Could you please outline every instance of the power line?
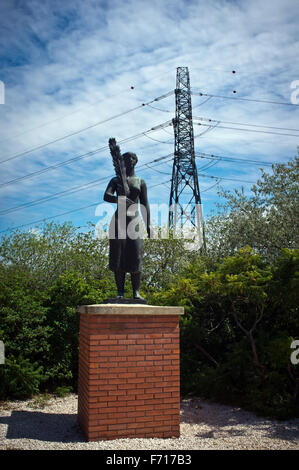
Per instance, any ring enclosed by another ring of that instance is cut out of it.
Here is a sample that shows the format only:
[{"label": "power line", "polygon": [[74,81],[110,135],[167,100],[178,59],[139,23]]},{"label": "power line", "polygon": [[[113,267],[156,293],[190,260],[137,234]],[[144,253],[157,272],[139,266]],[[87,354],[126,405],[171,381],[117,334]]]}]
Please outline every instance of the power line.
[{"label": "power line", "polygon": [[[26,130],[18,134],[10,136],[0,141],[0,143],[6,142],[7,140],[11,140],[18,137],[31,132],[63,119],[67,117],[82,111],[89,107],[94,106],[105,101],[120,95],[126,92],[132,93],[132,90],[136,89],[135,88],[135,86],[130,86],[130,87],[122,90],[115,94],[86,105],[64,115],[50,121],[48,121],[35,127],[30,129],[26,129]],[[151,82],[157,78],[158,78],[166,74],[166,72],[161,73],[163,74],[156,75],[153,79],[142,81],[142,83],[146,83]],[[167,74],[168,72],[173,69],[167,70]]]},{"label": "power line", "polygon": [[16,227],[10,228],[0,231],[0,233],[4,233],[4,232],[16,230],[33,224],[41,223],[47,220],[48,220],[61,216],[65,215],[91,207],[98,205],[100,203],[96,202],[98,203],[93,203],[82,207],[64,212],[63,213],[41,219],[24,224],[20,225]]},{"label": "power line", "polygon": [[25,151],[21,153],[16,154],[5,159],[0,161],[0,164],[7,162],[20,157],[34,152],[35,151],[40,150],[54,143],[56,143],[73,136],[90,129],[100,125],[108,122],[112,120],[125,115],[143,107],[147,106],[147,105],[165,98],[173,94],[173,90],[152,100],[147,103],[142,103],[142,104],[123,112],[105,119],[101,121],[95,123],[82,129],[80,129],[67,135],[58,138],[31,149]]},{"label": "power line", "polygon": [[198,176],[206,177],[208,178],[222,180],[226,180],[230,181],[241,182],[250,184],[254,184],[254,182],[253,181],[249,181],[240,179],[236,179],[224,177],[201,174],[198,174]]},{"label": "power line", "polygon": [[[204,171],[210,168],[218,163],[218,161],[212,161],[198,168],[198,170]],[[153,162],[148,162],[150,163],[144,164],[148,169],[153,170],[159,173],[167,175],[169,174],[169,172],[165,172],[158,170],[153,166],[149,166],[151,165],[149,164]],[[164,163],[164,164],[174,160],[171,158],[162,163]]]},{"label": "power line", "polygon": [[[218,125],[219,123],[214,124],[216,125],[206,125],[207,129],[202,132],[201,133],[194,136],[194,138],[196,138],[205,134],[217,127],[218,127]],[[200,125],[199,123],[198,125]]]},{"label": "power line", "polygon": [[122,116],[131,112],[141,107],[139,106],[134,108],[133,108],[117,115],[115,115],[105,120],[101,121],[98,122],[83,129],[81,129],[70,134],[61,137],[41,145],[23,152],[12,156],[0,161],[0,164],[7,162],[20,157],[34,152],[35,151],[40,150],[54,143],[56,143],[70,137],[78,134],[92,128],[116,118]]},{"label": "power line", "polygon": [[[147,106],[162,111],[169,112],[169,111],[153,107],[151,103],[158,101],[171,95],[172,91],[153,100],[91,125],[85,128],[59,138],[30,150],[24,152],[10,157],[5,160],[0,161],[2,163],[19,157],[45,147],[49,145],[85,131],[106,122],[134,111],[142,107]],[[283,130],[299,132],[297,129],[292,129],[269,126],[250,124],[236,123],[228,121],[219,121],[203,118],[194,118],[197,119],[217,123],[212,125],[202,123],[198,124],[209,128],[200,134],[201,135],[218,126],[219,128],[255,132],[259,132],[278,135],[294,136],[298,137],[297,135],[259,130],[235,128],[231,127],[219,126],[220,122],[227,124],[255,127],[268,129]],[[68,189],[21,205],[2,211],[5,214],[24,207],[28,207],[79,191],[87,189],[100,182],[106,180],[107,177],[103,177],[89,183]],[[108,146],[105,146],[68,160],[27,175],[23,176],[2,184],[0,186],[4,186],[44,172],[95,154],[108,148]],[[262,162],[246,159],[239,159],[232,157],[224,157],[206,154],[199,154],[203,158],[208,158],[212,161],[197,169],[204,171],[215,165],[220,161],[237,161],[251,163],[262,163]],[[57,217],[98,205],[100,203],[96,202],[79,208],[70,210],[57,215],[41,219],[37,221],[21,225],[14,228],[1,231],[0,233],[16,229]],[[201,96],[205,96],[208,98],[198,105],[199,106],[214,98],[223,98],[277,104],[290,105],[294,103],[286,103],[262,100],[221,96],[198,93]],[[240,179],[222,177],[200,174],[199,176],[211,178],[218,181],[210,187],[204,190],[204,192],[210,190],[218,184],[220,180],[234,181],[253,184],[253,182]],[[143,135],[147,137],[147,133],[152,132],[160,128],[163,129],[170,122],[166,122],[149,130],[118,142],[121,143],[133,140]],[[156,159],[149,163],[160,162],[172,154]],[[149,189],[160,185],[169,183],[169,181],[150,186]],[[145,166],[156,171],[160,171],[148,166],[150,164],[144,164],[140,166]],[[263,163],[269,165],[269,161]]]},{"label": "power line", "polygon": [[[14,231],[21,228],[35,224],[41,223],[51,219],[65,215],[72,213],[92,207],[96,206],[100,203],[96,202],[91,204],[67,211],[60,214],[58,214],[34,221],[11,228],[5,229],[6,230],[1,230],[0,233],[3,233],[9,231]],[[162,182],[152,186],[147,189],[150,189],[155,187],[170,182],[168,181],[164,182]]]},{"label": "power line", "polygon": [[[112,175],[106,176],[92,181],[83,185],[76,186],[71,188],[67,190],[62,191],[31,201],[0,211],[0,215],[5,215],[12,212],[25,208],[30,207],[55,199],[87,189],[89,189],[94,186],[101,182],[106,181],[114,176]],[[151,163],[156,163],[161,164],[161,161],[174,154],[168,154],[166,155],[155,159],[148,163],[145,163],[139,166],[139,169],[144,167]]]},{"label": "power line", "polygon": [[[97,202],[75,209],[74,209],[52,216],[41,219],[24,224],[20,225],[16,227],[10,228],[0,231],[0,233],[5,233],[3,232],[11,231],[31,225],[39,223],[58,217],[65,215],[92,207],[93,207],[99,204],[99,202]],[[217,179],[218,181],[213,185],[209,188],[208,188],[204,191],[207,191],[211,189],[218,184],[220,180],[224,180],[254,184],[254,182],[240,179],[235,179],[231,178],[214,176],[210,175],[198,174],[198,176],[206,177],[212,179]],[[148,189],[151,189],[162,184],[166,184],[170,182],[172,180],[168,180],[149,187]],[[167,156],[163,157],[161,157],[155,161],[158,161],[162,159],[160,158],[166,158]]]},{"label": "power line", "polygon": [[[81,159],[89,157],[107,149],[107,145],[94,150],[69,159],[36,171],[24,176],[18,177],[6,182],[0,184],[0,188],[5,186],[19,182],[44,173],[58,168],[65,165],[73,163]],[[150,130],[122,140],[121,143],[127,142],[127,139],[133,140],[142,136],[151,131],[155,129],[155,128],[150,129]],[[194,136],[195,138],[211,130],[216,126],[209,126],[205,125],[209,128],[202,133]],[[260,162],[264,164],[270,164],[267,162]],[[255,163],[253,160],[247,162]],[[218,121],[212,120],[211,121],[218,123]],[[164,126],[163,128],[161,124],[161,128],[165,131]],[[165,123],[166,126],[169,121]],[[206,119],[204,118],[198,118],[201,119]]]},{"label": "power line", "polygon": [[[258,130],[241,128],[224,126],[217,125],[219,126],[213,126],[215,127],[223,129],[236,130],[250,132],[268,134],[275,135],[286,136],[299,137],[299,134],[281,133],[269,131]],[[210,127],[212,127],[207,124],[200,123],[196,124],[199,126]]]},{"label": "power line", "polygon": [[155,107],[149,104],[148,105],[149,107],[156,110],[163,112],[169,113],[173,113],[173,111],[163,109]]},{"label": "power line", "polygon": [[218,162],[217,160],[215,161],[210,161],[210,162],[206,164],[201,167],[197,168],[197,170],[204,171],[208,170],[209,169],[219,163]]},{"label": "power line", "polygon": [[[33,206],[43,202],[47,202],[50,200],[58,198],[62,196],[74,193],[82,190],[89,189],[95,185],[112,177],[114,175],[110,175],[92,181],[83,185],[77,186],[48,196],[16,206],[2,211],[0,211],[0,214],[4,215],[17,210]],[[209,169],[220,161],[227,161],[229,162],[234,161],[244,163],[250,163],[261,164],[265,165],[272,166],[272,163],[268,162],[261,161],[248,159],[243,159],[231,157],[227,157],[204,153],[200,152],[199,154],[195,154],[197,158],[203,158],[211,160],[209,163],[203,166],[198,168],[198,170],[203,171]],[[161,164],[161,161],[173,155],[172,153],[169,154],[158,158],[147,163],[142,164],[139,168],[147,167],[148,169],[153,170],[159,173],[164,174],[169,174],[158,170],[149,164],[156,163]],[[171,162],[173,158],[171,158],[162,163]]]},{"label": "power line", "polygon": [[88,107],[94,106],[109,99],[113,98],[123,93],[124,91],[123,89],[122,91],[115,94],[106,98],[96,101],[85,106],[77,109],[72,112],[66,114],[50,121],[48,121],[35,127],[30,129],[26,129],[26,130],[20,133],[13,136],[11,136],[0,141],[0,143],[6,142],[6,141],[14,139],[23,135],[31,132],[51,124],[58,121],[66,118],[83,110],[87,108]]},{"label": "power line", "polygon": [[168,180],[160,183],[158,183],[149,187],[148,189],[153,189],[153,188],[158,186],[161,185],[165,185],[171,181],[172,180]]},{"label": "power line", "polygon": [[266,125],[258,124],[244,123],[227,121],[210,119],[211,118],[197,117],[193,117],[193,119],[197,120],[201,120],[211,122],[222,123],[226,124],[239,125],[253,127],[257,127],[270,129],[279,130],[283,130],[290,131],[299,132],[299,129],[289,128],[279,127]]},{"label": "power line", "polygon": [[21,176],[0,184],[0,188],[5,186],[19,182],[44,173],[53,170],[62,166],[70,164],[75,162],[81,159],[86,158],[102,151],[107,150],[108,146],[103,146],[103,147],[95,149],[95,150],[80,155],[56,164],[52,165],[49,166],[26,175]]},{"label": "power line", "polygon": [[[49,166],[26,175],[15,178],[14,179],[0,184],[0,188],[5,186],[19,182],[44,173],[52,170],[56,169],[65,165],[71,164],[85,158],[87,158],[103,151],[107,150],[109,147],[106,145],[91,151],[61,162]],[[147,131],[142,132],[133,136],[120,140],[119,143],[120,144],[132,141],[145,135],[145,134],[153,132],[159,129],[159,126],[155,126]],[[168,125],[168,120],[166,123],[162,123],[160,126],[162,129],[164,125]]]},{"label": "power line", "polygon": [[297,104],[289,102],[280,102],[267,100],[259,99],[255,99],[236,97],[232,97],[228,96],[207,94],[205,93],[192,91],[191,93],[194,95],[211,97],[212,98],[219,98],[235,100],[240,100],[244,101],[255,102],[271,104],[280,105],[295,106],[299,106],[299,104]]},{"label": "power line", "polygon": [[192,107],[194,109],[203,105],[207,102],[212,99],[212,96],[210,96],[202,102]]},{"label": "power line", "polygon": [[210,190],[219,184],[218,180],[217,182],[212,185],[209,187],[203,190],[201,190],[202,193],[206,192]]},{"label": "power line", "polygon": [[158,139],[156,139],[148,135],[144,134],[146,138],[147,137],[149,139],[154,141],[155,142],[162,144],[166,144],[170,145],[174,143],[170,141],[162,141]]},{"label": "power line", "polygon": [[111,178],[111,176],[107,176],[109,177],[100,178],[84,185],[82,185],[50,195],[40,198],[36,200],[27,202],[14,207],[10,208],[0,211],[0,215],[5,215],[12,212],[25,208],[34,206],[44,202],[47,202],[51,200],[59,198],[59,197],[75,193],[76,192],[81,191],[85,189],[89,189],[93,186],[103,181],[107,180],[107,178]]},{"label": "power line", "polygon": [[166,175],[170,174],[168,173],[170,172],[165,172],[158,170],[157,169],[153,167],[148,165],[149,164],[146,164],[147,168],[151,170],[153,170],[158,173]]},{"label": "power line", "polygon": [[237,162],[244,163],[248,163],[261,164],[267,166],[271,166],[274,164],[278,164],[278,162],[274,162],[272,163],[264,161],[255,160],[251,159],[246,159],[234,157],[228,157],[211,154],[203,153],[204,152],[200,152],[195,156],[197,157],[211,159],[216,159],[220,161]]},{"label": "power line", "polygon": [[[20,209],[29,207],[58,198],[62,196],[66,196],[83,190],[88,189],[103,181],[105,181],[109,178],[112,178],[113,175],[109,175],[92,181],[83,185],[76,186],[69,189],[40,198],[36,200],[32,201],[10,208],[0,211],[0,214],[3,215],[13,212]],[[228,157],[211,154],[201,152],[195,155],[198,158],[203,158],[211,161],[201,167],[198,167],[198,170],[203,171],[209,169],[220,161],[248,163],[260,164],[268,166],[272,166],[272,163],[269,162],[255,160],[249,159],[242,159],[235,157]],[[150,165],[154,163],[158,164],[165,163],[172,161],[173,153],[170,153],[166,155],[155,159],[147,163],[144,163],[138,167],[140,169],[144,167],[162,174],[169,174],[158,170],[156,168]],[[278,164],[275,161],[273,164]]]}]

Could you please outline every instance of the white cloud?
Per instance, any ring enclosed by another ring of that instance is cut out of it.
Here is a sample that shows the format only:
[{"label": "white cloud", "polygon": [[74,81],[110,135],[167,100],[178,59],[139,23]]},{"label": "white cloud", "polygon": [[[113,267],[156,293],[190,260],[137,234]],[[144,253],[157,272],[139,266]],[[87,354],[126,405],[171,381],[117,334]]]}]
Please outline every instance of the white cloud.
[{"label": "white cloud", "polygon": [[[3,77],[6,87],[6,104],[0,106],[0,160],[56,139],[132,108],[174,89],[176,66],[188,66],[192,86],[206,93],[232,96],[233,89],[240,96],[290,102],[290,83],[299,78],[296,66],[298,45],[298,12],[295,2],[265,1],[178,1],[157,0],[149,2],[139,0],[119,1],[45,1],[29,0],[24,5],[17,2],[1,1],[2,35],[0,51],[4,58]],[[157,103],[155,107],[172,111],[168,114],[152,108],[141,109],[1,165],[3,182],[106,145],[109,137],[114,136],[119,140],[137,134],[174,117],[174,96]],[[6,208],[88,182],[114,171],[107,151],[2,189],[2,207]],[[297,138],[245,132],[218,128],[195,140],[196,150],[228,156],[248,157],[270,161],[285,161],[296,153]],[[218,99],[213,99],[196,109],[202,98],[193,96],[194,115],[229,121],[261,124],[299,129],[297,108]],[[22,223],[82,206],[101,199],[105,184],[95,188],[18,212],[18,218],[4,217],[1,227]],[[123,151],[132,150],[140,155],[140,164],[171,152],[173,146],[157,143],[144,137],[122,146]],[[258,166],[247,167],[243,165],[221,163],[206,172],[211,175],[219,174],[253,180],[259,175]],[[139,172],[151,186],[168,176],[142,167]],[[155,203],[159,198],[168,201],[169,190],[161,185],[148,193]],[[212,191],[202,194],[210,209],[217,196]],[[161,130],[150,136],[160,141],[166,141],[171,137]],[[201,178],[200,185],[204,190],[213,184],[213,179]],[[162,164],[159,169],[171,175],[169,164]],[[93,217],[91,210],[81,214],[81,220]],[[201,130],[195,126],[195,134]]]}]

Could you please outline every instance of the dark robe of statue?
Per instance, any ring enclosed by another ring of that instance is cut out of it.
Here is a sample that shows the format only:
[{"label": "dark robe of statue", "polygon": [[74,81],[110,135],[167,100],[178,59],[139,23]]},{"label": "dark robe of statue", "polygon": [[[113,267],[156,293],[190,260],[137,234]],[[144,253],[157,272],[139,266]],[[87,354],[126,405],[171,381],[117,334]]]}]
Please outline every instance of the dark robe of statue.
[{"label": "dark robe of statue", "polygon": [[150,235],[150,212],[147,195],[147,189],[144,180],[136,176],[135,171],[135,166],[138,160],[136,154],[128,152],[123,155],[126,171],[126,177],[128,185],[128,193],[124,195],[124,191],[121,186],[117,177],[111,178],[104,195],[104,201],[118,204],[117,208],[112,218],[109,229],[109,267],[114,272],[117,289],[117,299],[123,299],[126,273],[130,273],[133,293],[133,298],[141,301],[145,300],[139,294],[141,275],[142,241],[141,221],[138,206],[140,203],[140,209],[147,231],[149,237]]}]

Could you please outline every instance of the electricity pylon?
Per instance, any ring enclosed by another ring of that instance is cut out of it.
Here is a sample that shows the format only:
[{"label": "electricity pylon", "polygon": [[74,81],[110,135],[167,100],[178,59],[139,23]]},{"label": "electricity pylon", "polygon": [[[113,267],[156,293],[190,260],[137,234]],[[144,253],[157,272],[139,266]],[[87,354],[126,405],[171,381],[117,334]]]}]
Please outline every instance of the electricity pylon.
[{"label": "electricity pylon", "polygon": [[195,162],[194,140],[189,72],[187,67],[177,67],[175,96],[176,102],[176,114],[173,123],[175,141],[173,166],[169,204],[169,228],[175,231],[181,231],[185,232],[191,229],[200,242],[200,247],[205,251],[205,243],[200,192],[199,188],[197,170]]}]

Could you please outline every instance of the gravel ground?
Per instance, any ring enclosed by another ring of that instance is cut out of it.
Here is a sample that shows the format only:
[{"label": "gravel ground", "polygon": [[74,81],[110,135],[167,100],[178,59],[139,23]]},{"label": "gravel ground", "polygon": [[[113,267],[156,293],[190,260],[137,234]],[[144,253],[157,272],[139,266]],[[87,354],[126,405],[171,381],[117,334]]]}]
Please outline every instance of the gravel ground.
[{"label": "gravel ground", "polygon": [[258,417],[237,407],[224,406],[199,399],[190,399],[181,401],[181,438],[161,439],[121,439],[108,441],[86,442],[82,433],[77,424],[77,395],[70,395],[64,398],[58,398],[52,397],[44,402],[39,398],[24,401],[0,403],[0,450],[20,449],[33,450],[152,450],[160,449],[171,450],[206,450],[210,449],[225,450],[249,449],[260,450],[299,450],[299,419],[295,419],[281,422]]}]

